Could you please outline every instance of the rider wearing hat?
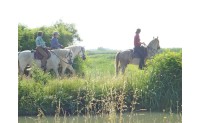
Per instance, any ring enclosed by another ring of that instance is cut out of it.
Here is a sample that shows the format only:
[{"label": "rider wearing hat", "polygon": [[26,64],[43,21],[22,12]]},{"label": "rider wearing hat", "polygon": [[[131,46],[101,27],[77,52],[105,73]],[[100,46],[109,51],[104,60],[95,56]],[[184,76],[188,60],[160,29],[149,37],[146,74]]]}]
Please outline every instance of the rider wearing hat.
[{"label": "rider wearing hat", "polygon": [[57,32],[53,32],[53,35],[51,41],[51,49],[55,49],[64,48],[63,45],[61,45],[58,41],[58,36],[61,35]]},{"label": "rider wearing hat", "polygon": [[134,47],[135,45],[134,51],[136,51],[140,56],[140,60],[139,67],[141,70],[143,65],[144,67],[144,57],[145,59],[144,52],[144,47],[140,45],[142,44],[146,45],[145,44],[144,42],[140,42],[140,36],[139,35],[141,31],[142,30],[138,28],[136,31],[136,34],[134,38]]}]

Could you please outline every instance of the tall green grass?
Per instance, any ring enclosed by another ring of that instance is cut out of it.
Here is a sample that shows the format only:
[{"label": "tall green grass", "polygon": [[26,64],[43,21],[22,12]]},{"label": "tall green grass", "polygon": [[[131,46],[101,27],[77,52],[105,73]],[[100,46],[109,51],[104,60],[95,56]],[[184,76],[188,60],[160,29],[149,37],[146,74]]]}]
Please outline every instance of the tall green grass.
[{"label": "tall green grass", "polygon": [[[86,61],[81,61],[85,69],[81,69],[84,74],[81,78],[80,76],[67,77],[60,79],[49,77],[51,78],[46,77],[43,83],[41,79],[37,80],[33,78],[26,78],[25,77],[19,78],[18,91],[18,111],[19,115],[38,115],[38,107],[47,115],[55,115],[58,109],[59,109],[61,114],[72,115],[98,115],[109,114],[114,117],[117,112],[121,117],[124,112],[133,112],[137,110],[144,109],[151,111],[181,112],[182,100],[182,52],[165,51],[158,55],[153,59],[148,61],[148,68],[144,70],[138,70],[138,66],[129,65],[124,75],[115,76],[114,59],[116,54],[93,54],[88,56]],[[37,70],[34,74],[40,78],[40,76],[49,76],[42,74]],[[80,64],[78,68],[81,68]],[[57,108],[59,104],[60,108]]]}]

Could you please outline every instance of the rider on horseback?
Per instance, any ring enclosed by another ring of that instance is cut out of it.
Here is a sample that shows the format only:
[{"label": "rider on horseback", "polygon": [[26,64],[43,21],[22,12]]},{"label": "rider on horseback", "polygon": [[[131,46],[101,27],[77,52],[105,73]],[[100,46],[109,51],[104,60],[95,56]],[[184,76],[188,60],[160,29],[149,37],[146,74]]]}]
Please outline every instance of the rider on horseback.
[{"label": "rider on horseback", "polygon": [[37,35],[37,37],[35,41],[36,41],[36,49],[43,57],[41,61],[41,68],[45,71],[46,70],[46,66],[48,57],[48,54],[44,51],[47,49],[48,49],[45,44],[44,40],[42,39],[43,33],[42,31],[39,31]]},{"label": "rider on horseback", "polygon": [[141,31],[142,30],[138,28],[136,31],[136,34],[134,38],[134,47],[135,45],[134,51],[135,51],[139,54],[140,58],[139,68],[142,69],[143,66],[145,66],[144,63],[145,55],[144,50],[145,52],[145,47],[140,45],[142,44],[146,45],[145,44],[144,42],[140,42],[140,36],[139,35]]},{"label": "rider on horseback", "polygon": [[63,45],[61,45],[58,41],[58,36],[61,35],[57,32],[55,32],[54,31],[53,36],[51,40],[51,48],[54,49],[64,48]]}]

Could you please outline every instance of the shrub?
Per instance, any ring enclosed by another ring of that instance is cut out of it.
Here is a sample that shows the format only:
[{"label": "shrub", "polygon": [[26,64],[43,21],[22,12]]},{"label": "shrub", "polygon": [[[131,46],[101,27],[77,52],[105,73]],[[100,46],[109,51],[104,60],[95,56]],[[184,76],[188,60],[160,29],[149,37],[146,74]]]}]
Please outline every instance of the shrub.
[{"label": "shrub", "polygon": [[[74,57],[76,58],[74,59],[72,67],[73,67],[76,73],[76,75],[81,76],[79,77],[83,76],[81,77],[85,76],[86,65],[85,62],[87,61],[83,61],[82,58],[78,57]],[[70,74],[70,70],[68,68],[66,71],[67,74]]]},{"label": "shrub", "polygon": [[49,73],[45,73],[41,68],[39,68],[34,64],[33,64],[31,72],[32,77],[34,80],[34,81],[42,84],[46,84],[51,77]]},{"label": "shrub", "polygon": [[176,111],[177,110],[181,111],[182,97],[182,51],[176,52],[171,52],[168,50],[160,54],[159,54],[152,60],[148,63],[149,69],[148,67],[149,75],[150,75],[146,83],[145,91],[143,92],[143,96],[147,97],[148,98],[143,98],[145,103],[144,105],[153,110],[161,110],[163,109]]}]

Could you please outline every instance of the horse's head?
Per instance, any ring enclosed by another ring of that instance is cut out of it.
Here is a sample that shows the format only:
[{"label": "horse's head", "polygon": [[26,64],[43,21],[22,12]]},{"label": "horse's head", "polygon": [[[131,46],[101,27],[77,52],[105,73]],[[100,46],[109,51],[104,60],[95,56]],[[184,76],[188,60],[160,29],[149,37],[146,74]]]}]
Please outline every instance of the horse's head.
[{"label": "horse's head", "polygon": [[80,47],[79,57],[80,56],[84,61],[86,59],[85,52],[85,48],[84,47]]},{"label": "horse's head", "polygon": [[151,56],[155,55],[160,48],[159,40],[158,37],[156,38],[153,37],[153,40],[149,43],[147,47],[150,53],[147,53]]},{"label": "horse's head", "polygon": [[69,51],[66,55],[66,58],[69,64],[73,64],[73,54],[72,50],[69,49]]},{"label": "horse's head", "polygon": [[158,37],[157,38],[153,38],[154,41],[156,46],[157,46],[157,50],[161,49],[160,48],[159,40]]}]

